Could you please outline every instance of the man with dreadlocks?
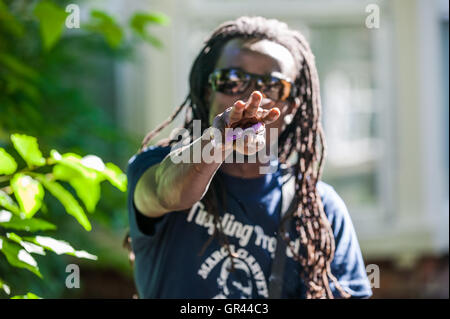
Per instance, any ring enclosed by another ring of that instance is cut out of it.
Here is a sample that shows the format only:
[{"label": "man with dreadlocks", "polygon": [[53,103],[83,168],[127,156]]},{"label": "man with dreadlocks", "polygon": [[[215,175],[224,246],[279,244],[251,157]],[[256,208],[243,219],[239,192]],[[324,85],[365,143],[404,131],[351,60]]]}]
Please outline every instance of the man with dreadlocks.
[{"label": "man with dreadlocks", "polygon": [[[326,148],[321,121],[321,107],[318,77],[313,55],[305,38],[280,21],[258,17],[242,17],[219,26],[208,40],[194,62],[190,74],[190,89],[187,99],[167,120],[145,137],[139,153],[132,157],[128,166],[130,237],[135,267],[135,278],[140,298],[366,298],[372,295],[358,242],[346,206],[333,188],[320,180]],[[185,107],[187,112],[184,127],[190,139],[180,148],[176,139],[167,139],[148,147],[151,139],[171,122]],[[278,145],[274,157],[266,163],[250,160],[251,155],[272,147]],[[194,160],[194,153],[206,149],[218,150],[219,161]],[[253,134],[231,135],[231,142],[227,142],[229,128],[251,129]],[[227,161],[237,153],[245,154],[243,162]],[[191,161],[173,161],[179,154],[189,154]],[[195,123],[201,123],[201,136],[195,136]],[[274,137],[268,133],[270,128],[280,133]],[[263,174],[261,167],[275,168]],[[223,133],[225,138],[216,140]]]}]

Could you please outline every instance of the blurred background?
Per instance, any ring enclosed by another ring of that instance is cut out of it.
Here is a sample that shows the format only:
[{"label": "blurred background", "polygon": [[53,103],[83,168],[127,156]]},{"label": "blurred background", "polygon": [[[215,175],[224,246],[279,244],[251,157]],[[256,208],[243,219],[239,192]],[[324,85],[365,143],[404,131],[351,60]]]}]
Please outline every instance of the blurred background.
[{"label": "blurred background", "polygon": [[[114,162],[124,170],[146,132],[156,127],[183,101],[188,91],[188,74],[192,63],[209,33],[222,22],[243,15],[260,15],[281,20],[304,34],[312,46],[320,78],[323,107],[323,120],[328,148],[323,180],[334,186],[347,205],[359,239],[366,265],[377,265],[380,276],[379,286],[373,288],[374,298],[449,298],[449,90],[449,3],[444,0],[400,0],[378,1],[344,0],[283,0],[279,1],[233,0],[139,0],[45,1],[64,11],[68,4],[76,4],[80,7],[81,28],[63,27],[57,41],[42,30],[43,21],[58,17],[58,10],[50,10],[36,16],[35,6],[42,1],[0,0],[0,146],[7,148],[10,133],[19,132],[37,136],[44,153],[56,148],[81,154],[95,154]],[[98,261],[82,261],[50,254],[40,261],[44,281],[24,270],[9,270],[0,254],[0,277],[14,281],[19,288],[49,298],[132,298],[136,294],[132,274],[122,242],[128,225],[125,195],[105,184],[96,213],[90,216],[94,230],[85,232],[71,220],[61,217],[57,232],[78,247],[98,255]],[[65,266],[72,262],[80,265],[81,289],[67,289],[65,285]],[[379,25],[366,24],[374,5],[379,11]],[[181,123],[181,116],[175,124],[163,131],[161,137],[168,136],[170,130]],[[39,81],[31,81],[36,73]]]}]

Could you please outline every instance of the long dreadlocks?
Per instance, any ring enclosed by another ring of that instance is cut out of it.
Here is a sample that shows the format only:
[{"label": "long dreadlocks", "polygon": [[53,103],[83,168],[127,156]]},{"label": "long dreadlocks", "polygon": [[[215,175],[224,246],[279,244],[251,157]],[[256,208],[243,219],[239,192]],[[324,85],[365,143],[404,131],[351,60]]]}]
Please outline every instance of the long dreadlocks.
[{"label": "long dreadlocks", "polygon": [[[173,113],[170,117],[155,129],[147,134],[142,143],[140,153],[154,137],[177,117],[185,107],[187,108],[184,126],[193,138],[193,120],[201,120],[202,132],[207,128],[209,121],[209,106],[205,96],[205,90],[208,85],[208,76],[213,70],[224,46],[228,41],[235,38],[252,39],[266,39],[282,45],[291,52],[299,72],[295,80],[298,94],[299,106],[292,115],[294,119],[288,124],[284,124],[278,141],[278,156],[280,163],[286,163],[293,158],[295,163],[290,165],[296,178],[295,199],[299,206],[289,214],[284,216],[280,226],[281,231],[295,258],[301,265],[301,278],[306,284],[306,298],[334,298],[329,285],[331,280],[343,298],[348,296],[331,272],[331,265],[334,255],[335,245],[333,232],[324,211],[320,196],[316,187],[322,173],[322,166],[326,153],[326,147],[323,129],[321,125],[321,105],[319,83],[314,56],[307,41],[299,32],[290,30],[286,24],[277,20],[258,17],[242,17],[234,21],[225,22],[217,28],[206,42],[192,67],[189,79],[190,91],[186,99]],[[202,200],[208,213],[213,219],[215,231],[203,248],[201,254],[212,240],[217,237],[221,245],[225,245],[232,259],[227,238],[223,232],[218,207],[219,202],[224,203],[221,180],[215,176]],[[293,220],[296,232],[300,240],[300,251],[294,251],[288,233],[283,231],[286,220]],[[160,146],[172,146],[176,141],[165,139],[156,144]]]}]

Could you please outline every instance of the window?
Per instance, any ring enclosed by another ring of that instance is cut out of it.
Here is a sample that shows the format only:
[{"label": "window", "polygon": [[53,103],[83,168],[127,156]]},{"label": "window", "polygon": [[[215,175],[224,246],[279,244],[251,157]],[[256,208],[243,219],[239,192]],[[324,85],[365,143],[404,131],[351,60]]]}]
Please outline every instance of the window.
[{"label": "window", "polygon": [[364,208],[372,208],[378,205],[379,195],[377,191],[378,175],[376,162],[380,160],[380,139],[378,133],[379,110],[374,100],[374,85],[372,67],[371,35],[369,29],[365,28],[363,24],[351,25],[332,25],[310,26],[310,40],[312,49],[316,57],[316,62],[320,79],[323,110],[323,122],[326,138],[328,156],[325,166],[323,179],[334,187],[349,207],[352,212],[356,212]]}]

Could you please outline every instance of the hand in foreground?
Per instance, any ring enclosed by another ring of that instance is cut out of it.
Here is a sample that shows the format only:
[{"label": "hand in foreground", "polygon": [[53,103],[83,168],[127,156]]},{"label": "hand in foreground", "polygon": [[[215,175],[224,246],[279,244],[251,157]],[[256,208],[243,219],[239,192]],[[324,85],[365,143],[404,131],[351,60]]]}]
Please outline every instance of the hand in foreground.
[{"label": "hand in foreground", "polygon": [[[273,101],[263,98],[262,94],[258,91],[254,91],[251,95],[247,102],[240,100],[236,101],[234,105],[215,117],[212,127],[217,129],[221,132],[222,140],[220,141],[215,140],[216,143],[221,142],[224,150],[232,148],[245,155],[250,155],[255,153],[262,149],[265,145],[265,125],[276,121],[280,115],[280,110],[276,107],[269,108],[275,103]],[[262,109],[261,104],[266,107]]]}]

